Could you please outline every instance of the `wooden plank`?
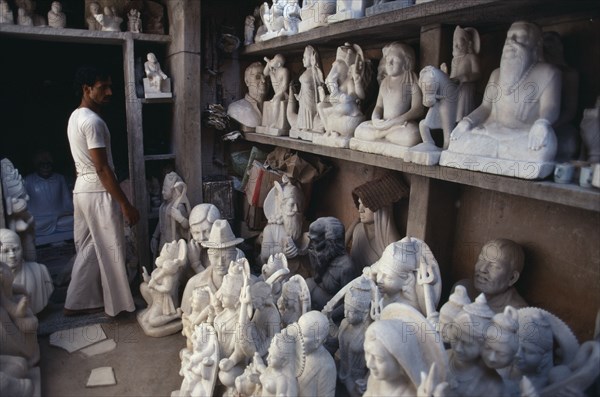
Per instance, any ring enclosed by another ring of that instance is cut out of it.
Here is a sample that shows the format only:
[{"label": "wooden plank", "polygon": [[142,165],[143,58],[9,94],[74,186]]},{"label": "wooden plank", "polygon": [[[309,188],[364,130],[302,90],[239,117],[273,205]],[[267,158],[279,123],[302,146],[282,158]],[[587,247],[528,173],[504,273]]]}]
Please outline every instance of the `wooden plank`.
[{"label": "wooden plank", "polygon": [[390,169],[421,176],[477,187],[569,206],[597,212],[600,212],[600,191],[589,188],[582,188],[577,185],[562,185],[547,181],[533,181],[440,166],[426,166],[405,162],[399,159],[347,149],[336,148],[317,145],[311,142],[303,141],[286,137],[277,137],[254,133],[245,133],[245,139],[252,142],[284,147],[323,156],[341,159]]},{"label": "wooden plank", "polygon": [[166,35],[149,34],[125,32],[90,31],[90,30],[65,28],[63,29],[57,29],[46,27],[0,24],[0,34],[27,39],[57,42],[80,43],[107,44],[122,44],[125,40],[132,39],[140,41],[147,41],[159,43],[169,43],[171,40],[170,36]]},{"label": "wooden plank", "polygon": [[411,175],[410,182],[410,188],[409,205],[407,225],[407,235],[421,239],[425,241],[427,237],[428,215],[429,204],[432,198],[430,194],[431,188],[431,179],[420,175]]},{"label": "wooden plank", "polygon": [[140,100],[142,104],[150,104],[169,103],[174,103],[175,99],[171,97],[172,98],[141,98]]},{"label": "wooden plank", "polygon": [[149,161],[155,161],[166,160],[175,159],[175,154],[158,154],[156,155],[146,155],[144,156],[144,160]]}]

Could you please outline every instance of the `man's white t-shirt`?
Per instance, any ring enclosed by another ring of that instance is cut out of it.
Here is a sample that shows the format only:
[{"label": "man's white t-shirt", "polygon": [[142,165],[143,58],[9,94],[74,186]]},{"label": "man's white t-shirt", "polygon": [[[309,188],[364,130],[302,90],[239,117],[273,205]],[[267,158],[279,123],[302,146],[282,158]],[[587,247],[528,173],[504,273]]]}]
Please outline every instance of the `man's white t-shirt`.
[{"label": "man's white t-shirt", "polygon": [[114,167],[111,150],[110,135],[107,125],[95,112],[85,107],[82,107],[75,110],[70,117],[67,130],[69,142],[77,173],[77,177],[74,189],[74,193],[90,192],[102,192],[106,191],[97,174],[88,149],[101,148],[106,148],[108,163],[111,169],[114,171]]}]

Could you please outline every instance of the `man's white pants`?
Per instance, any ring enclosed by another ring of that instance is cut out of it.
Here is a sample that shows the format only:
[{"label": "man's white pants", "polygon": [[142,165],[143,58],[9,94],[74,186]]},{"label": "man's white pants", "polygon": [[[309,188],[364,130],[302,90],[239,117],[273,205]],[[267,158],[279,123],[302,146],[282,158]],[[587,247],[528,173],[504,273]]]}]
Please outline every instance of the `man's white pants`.
[{"label": "man's white pants", "polygon": [[96,192],[92,193],[75,193],[73,198],[74,208],[74,237],[77,252],[67,293],[65,308],[75,310],[96,308],[104,306],[106,313],[111,316],[115,316],[122,311],[134,311],[135,307],[128,282],[125,265],[125,243],[123,225],[123,218],[117,202],[106,192]]}]

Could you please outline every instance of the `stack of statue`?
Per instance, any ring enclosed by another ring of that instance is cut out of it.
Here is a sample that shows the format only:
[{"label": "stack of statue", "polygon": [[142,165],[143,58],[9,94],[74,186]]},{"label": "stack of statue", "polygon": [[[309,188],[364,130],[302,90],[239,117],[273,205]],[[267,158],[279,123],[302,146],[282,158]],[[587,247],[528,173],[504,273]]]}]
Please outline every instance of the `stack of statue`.
[{"label": "stack of statue", "polygon": [[559,69],[562,75],[561,92],[561,99],[560,114],[557,120],[553,122],[552,126],[557,138],[557,151],[555,159],[558,162],[570,161],[577,158],[579,154],[579,140],[577,129],[573,123],[577,112],[579,92],[579,73],[573,68],[568,65],[564,57],[564,50],[562,40],[560,34],[554,31],[548,31],[543,33],[543,50],[544,60]]},{"label": "stack of statue", "polygon": [[6,264],[12,271],[15,284],[19,284],[27,292],[31,309],[35,315],[39,313],[47,304],[50,296],[54,290],[52,279],[45,265],[32,261],[26,260],[23,256],[21,241],[18,235],[10,229],[0,229],[0,261]]},{"label": "stack of statue", "polygon": [[117,15],[117,12],[114,6],[110,7],[106,6],[108,7],[104,7],[104,13],[102,14],[100,13],[94,14],[94,17],[98,22],[101,26],[101,31],[106,31],[121,32],[121,25],[124,19]]},{"label": "stack of statue", "polygon": [[303,0],[300,11],[301,19],[298,30],[301,32],[307,31],[322,26],[326,26],[328,23],[327,18],[331,15],[335,13],[337,0]]},{"label": "stack of statue", "polygon": [[[310,241],[308,250],[313,276],[306,280],[310,293],[313,310],[322,310],[338,291],[348,284],[358,275],[351,258],[347,253],[345,247],[345,228],[339,219],[332,217],[321,217],[310,224],[308,234]],[[332,312],[331,318],[339,323],[343,315],[343,305]]]},{"label": "stack of statue", "polygon": [[365,16],[365,8],[369,5],[369,1],[363,0],[337,0],[335,13],[327,18],[327,22],[332,23],[339,22],[350,19],[356,19],[361,18]]},{"label": "stack of statue", "polygon": [[298,25],[300,21],[300,8],[297,1],[281,0],[274,0],[271,8],[266,1],[260,6],[260,16],[267,31],[257,31],[255,42],[266,41],[278,36],[292,35],[298,32]]},{"label": "stack of statue", "polygon": [[382,296],[384,307],[392,303],[402,303],[411,306],[417,310],[435,325],[437,325],[439,315],[436,310],[441,294],[441,277],[438,264],[427,244],[421,240],[411,237],[406,237],[401,240],[391,244],[385,249],[380,260],[373,264],[368,272],[376,283]]},{"label": "stack of statue", "polygon": [[162,70],[160,65],[154,53],[147,53],[147,60],[144,64],[144,69],[146,76],[143,80],[145,98],[168,98],[172,97],[171,86],[171,80]]},{"label": "stack of statue", "polygon": [[179,277],[187,261],[187,248],[185,240],[181,239],[166,243],[162,248],[159,256],[156,260],[156,267],[150,277],[144,267],[144,281],[140,286],[140,292],[148,304],[148,308],[138,313],[137,320],[146,335],[154,337],[161,337],[181,331],[182,327],[182,312],[179,306]]},{"label": "stack of statue", "polygon": [[542,61],[542,32],[538,26],[528,22],[520,21],[512,24],[508,32],[502,55],[500,67],[493,72],[488,83],[482,105],[461,120],[453,131],[448,149],[442,152],[439,164],[456,168],[464,168],[489,173],[512,176],[524,179],[544,178],[552,173],[554,168],[554,160],[557,150],[557,140],[552,125],[560,116],[561,72],[555,67]]},{"label": "stack of statue", "polygon": [[0,0],[0,24],[15,24],[15,21],[13,12],[10,6],[6,0]]},{"label": "stack of statue", "polygon": [[360,102],[365,99],[367,87],[370,81],[371,72],[370,63],[366,61],[362,50],[357,44],[344,43],[346,44],[337,48],[336,59],[333,63],[330,71],[325,80],[330,95],[326,96],[323,88],[319,87],[319,102],[316,108],[325,130],[325,135],[313,134],[313,143],[329,146],[347,148],[356,127],[366,119],[360,107]]},{"label": "stack of statue", "polygon": [[[323,131],[323,126],[317,111],[319,88],[323,86],[324,82],[323,73],[320,66],[319,56],[314,47],[307,45],[303,55],[303,65],[306,69],[299,78],[301,86],[299,94],[293,94],[290,85],[289,101],[287,108],[287,117],[288,121],[291,126],[289,133],[289,137],[312,141],[314,131]],[[299,104],[297,113],[295,113],[295,103],[297,100]]]},{"label": "stack of statue", "polygon": [[28,207],[35,220],[35,232],[36,238],[44,238],[51,239],[54,233],[57,237],[63,236],[62,241],[73,237],[73,202],[72,191],[67,185],[66,179],[63,175],[53,172],[53,159],[48,151],[40,151],[34,158],[34,165],[37,171],[25,176],[25,185],[29,198]]},{"label": "stack of statue", "polygon": [[365,12],[366,16],[369,16],[391,11],[411,6],[415,4],[415,0],[373,0],[373,6],[366,8]]},{"label": "stack of statue", "polygon": [[519,309],[527,306],[527,304],[514,287],[522,272],[524,264],[524,253],[522,247],[510,239],[494,239],[486,243],[481,250],[474,269],[474,275],[472,280],[461,280],[456,284],[465,286],[470,298],[474,299],[479,293],[484,293],[489,307],[496,313],[502,313],[507,305]]},{"label": "stack of statue", "polygon": [[62,5],[59,1],[54,1],[51,6],[51,10],[47,13],[48,19],[48,26],[55,28],[66,28],[66,16],[64,12],[62,12]]},{"label": "stack of statue", "polygon": [[354,138],[350,140],[350,148],[356,150],[384,155],[403,159],[407,150],[421,141],[417,120],[422,117],[424,111],[421,91],[418,85],[418,78],[414,71],[416,66],[416,58],[413,49],[407,45],[399,42],[393,42],[383,48],[383,57],[381,61],[383,66],[382,75],[378,76],[381,81],[376,104],[371,120],[364,122],[357,127],[354,133]]},{"label": "stack of statue", "polygon": [[465,305],[460,313],[454,320],[450,329],[450,341],[451,349],[449,353],[449,370],[448,379],[450,395],[471,396],[480,396],[484,394],[492,396],[504,396],[504,386],[501,376],[493,369],[487,367],[482,358],[483,346],[487,339],[487,335],[494,312],[487,306],[484,295],[482,293],[473,303]]},{"label": "stack of statue", "polygon": [[23,250],[23,256],[26,261],[35,261],[37,257],[35,243],[35,220],[28,208],[29,197],[27,193],[23,179],[10,160],[5,158],[0,161],[2,188],[6,207],[6,219],[8,228],[17,233],[20,237]]},{"label": "stack of statue", "polygon": [[255,17],[251,15],[247,15],[245,19],[244,30],[244,45],[250,45],[254,43],[255,18]]},{"label": "stack of statue", "polygon": [[170,172],[165,177],[163,182],[162,195],[164,200],[159,209],[159,222],[152,236],[151,249],[152,253],[156,257],[166,243],[183,239],[187,240],[189,236],[189,223],[188,218],[191,209],[189,201],[186,194],[187,186],[175,172]]},{"label": "stack of statue", "polygon": [[18,12],[17,23],[24,26],[47,26],[46,19],[42,15],[36,14],[36,2],[32,0],[16,0],[15,3],[18,8]]},{"label": "stack of statue", "polygon": [[301,259],[306,253],[307,244],[302,235],[303,215],[303,194],[301,189],[296,186],[288,179],[284,177],[281,183],[275,181],[274,186],[266,196],[263,206],[264,212],[268,222],[262,233],[262,239],[260,257],[262,263],[266,263],[270,255],[281,253],[285,254],[290,272],[296,274],[301,268]]},{"label": "stack of statue", "polygon": [[[446,380],[447,358],[443,345],[434,327],[420,312],[409,306],[401,303],[392,303],[382,310],[380,320],[375,321],[367,328],[364,345],[366,364],[370,372],[363,395],[367,397],[386,396],[412,396],[417,395],[417,389],[421,381],[421,374],[428,374],[433,363],[438,369],[433,383],[438,384]],[[409,328],[415,332],[406,332]],[[402,339],[402,343],[397,342]]]},{"label": "stack of statue", "polygon": [[282,326],[285,327],[298,321],[301,316],[311,310],[311,298],[309,289],[304,278],[299,275],[293,275],[290,279],[283,284],[281,294],[277,302],[277,306],[280,313]]},{"label": "stack of statue", "polygon": [[284,66],[285,60],[284,55],[278,54],[271,59],[265,58],[266,64],[263,72],[264,76],[268,76],[274,91],[274,96],[270,100],[263,102],[262,120],[260,126],[256,126],[256,132],[277,136],[287,135],[289,131],[289,124],[287,120],[286,113],[288,98],[288,89],[290,81],[290,71]]},{"label": "stack of statue", "polygon": [[248,89],[248,93],[241,99],[232,103],[228,106],[227,115],[240,123],[240,129],[244,132],[254,132],[257,126],[261,125],[262,119],[262,111],[264,99],[267,91],[267,83],[263,72],[264,68],[260,62],[254,62],[245,69],[244,77],[244,81]]},{"label": "stack of statue", "polygon": [[348,228],[347,239],[351,237],[350,254],[358,273],[362,272],[362,269],[378,261],[386,247],[393,242],[400,240],[401,236],[396,227],[393,214],[393,203],[408,196],[409,190],[399,177],[391,173],[386,173],[385,175],[356,187],[351,193],[359,214],[359,221]]},{"label": "stack of statue", "polygon": [[582,119],[580,125],[581,137],[585,147],[585,157],[588,162],[595,163],[600,162],[600,95],[596,100],[594,107],[584,110]]},{"label": "stack of statue", "polygon": [[130,9],[127,15],[128,19],[128,31],[135,33],[141,33],[142,31],[142,26],[141,13],[137,9],[133,8],[131,9]]},{"label": "stack of statue", "polygon": [[229,266],[231,262],[244,256],[243,252],[235,247],[244,240],[241,238],[236,238],[229,224],[226,220],[218,219],[213,223],[208,241],[200,241],[201,246],[207,250],[208,259],[208,263],[205,270],[197,274],[188,280],[183,295],[188,304],[182,305],[182,309],[186,314],[191,314],[191,307],[189,299],[196,288],[200,289],[201,295],[198,299],[198,306],[204,308],[208,307],[210,300],[210,293],[215,294],[220,288],[223,281],[223,277],[228,273]]},{"label": "stack of statue", "polygon": [[94,0],[89,3],[88,12],[86,18],[86,22],[89,30],[94,31],[98,31],[102,30],[102,26],[98,20],[94,16],[100,14],[100,4]]}]

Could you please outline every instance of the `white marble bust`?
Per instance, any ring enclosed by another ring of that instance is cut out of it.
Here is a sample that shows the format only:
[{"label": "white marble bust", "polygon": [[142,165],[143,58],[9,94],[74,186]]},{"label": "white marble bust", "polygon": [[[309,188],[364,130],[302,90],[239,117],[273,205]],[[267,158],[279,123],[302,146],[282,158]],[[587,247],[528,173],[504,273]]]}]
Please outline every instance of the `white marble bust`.
[{"label": "white marble bust", "polygon": [[246,68],[244,75],[244,81],[248,89],[248,93],[241,99],[232,103],[228,106],[227,113],[230,117],[239,122],[241,126],[241,130],[245,132],[254,132],[257,126],[261,125],[262,119],[262,111],[264,99],[267,91],[267,85],[265,77],[263,74],[263,65],[259,62],[254,62]]}]

